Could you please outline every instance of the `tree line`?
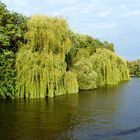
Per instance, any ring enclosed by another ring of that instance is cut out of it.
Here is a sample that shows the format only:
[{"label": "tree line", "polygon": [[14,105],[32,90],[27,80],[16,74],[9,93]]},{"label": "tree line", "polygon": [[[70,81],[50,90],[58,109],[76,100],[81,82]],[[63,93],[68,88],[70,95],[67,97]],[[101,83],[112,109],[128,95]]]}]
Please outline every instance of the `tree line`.
[{"label": "tree line", "polygon": [[115,85],[122,81],[130,79],[129,72],[126,61],[120,57],[116,55],[114,49],[114,45],[106,41],[102,42],[88,35],[85,35],[73,32],[69,27],[65,19],[59,17],[55,17],[38,15],[27,17],[21,14],[14,12],[10,12],[6,7],[6,5],[0,2],[0,70],[0,98],[4,99],[13,98],[38,98],[53,97],[59,95],[76,93],[80,90],[87,90],[96,88],[102,86]]},{"label": "tree line", "polygon": [[127,63],[130,73],[131,76],[135,76],[140,77],[140,59],[132,61],[127,61]]}]

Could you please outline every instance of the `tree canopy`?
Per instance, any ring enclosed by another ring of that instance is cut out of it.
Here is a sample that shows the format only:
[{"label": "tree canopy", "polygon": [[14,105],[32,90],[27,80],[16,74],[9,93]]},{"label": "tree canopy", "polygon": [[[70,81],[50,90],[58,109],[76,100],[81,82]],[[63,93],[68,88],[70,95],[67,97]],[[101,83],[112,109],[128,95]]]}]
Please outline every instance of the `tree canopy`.
[{"label": "tree canopy", "polygon": [[[78,91],[77,89],[74,91],[69,91],[73,88],[75,89],[76,84],[71,84],[71,80],[75,81],[75,75],[69,72],[66,72],[65,54],[68,53],[71,47],[71,42],[68,36],[68,27],[66,21],[61,18],[44,16],[33,16],[27,23],[27,28],[28,30],[26,34],[27,44],[22,46],[17,55],[16,63],[17,73],[17,82],[18,96],[20,97],[22,96],[32,98],[41,97],[45,97],[47,96],[52,97],[58,95],[66,94],[66,90],[69,93]],[[66,83],[70,81],[70,84]],[[69,87],[70,85],[74,87]]]},{"label": "tree canopy", "polygon": [[26,31],[26,25],[27,17],[26,17],[21,14],[15,12],[11,12],[8,10],[7,9],[5,4],[0,2],[0,51],[7,50],[15,52],[17,52],[18,48],[19,48],[21,43],[24,42],[24,34]]},{"label": "tree canopy", "polygon": [[132,61],[127,61],[127,64],[130,71],[130,75],[133,76],[138,76],[139,78],[140,74],[140,59]]},{"label": "tree canopy", "polygon": [[20,47],[23,42],[24,44],[24,34],[26,31],[26,24],[27,18],[24,16],[20,14],[15,12],[11,12],[7,9],[5,4],[1,2],[0,3],[0,97],[5,98],[14,98],[16,92],[15,87],[16,72],[15,65],[16,57],[16,53]]},{"label": "tree canopy", "polygon": [[[5,5],[0,2],[0,66],[0,98],[39,98],[52,97],[60,95],[67,94],[78,93],[78,90],[84,90],[93,89],[102,86],[115,85],[122,81],[130,79],[129,75],[129,71],[125,60],[115,54],[114,45],[106,41],[102,42],[97,39],[93,38],[92,36],[75,33],[69,29],[68,25],[66,20],[60,17],[54,17],[38,15],[32,16],[30,18],[18,13],[8,11]],[[138,68],[136,71],[138,72]]]}]

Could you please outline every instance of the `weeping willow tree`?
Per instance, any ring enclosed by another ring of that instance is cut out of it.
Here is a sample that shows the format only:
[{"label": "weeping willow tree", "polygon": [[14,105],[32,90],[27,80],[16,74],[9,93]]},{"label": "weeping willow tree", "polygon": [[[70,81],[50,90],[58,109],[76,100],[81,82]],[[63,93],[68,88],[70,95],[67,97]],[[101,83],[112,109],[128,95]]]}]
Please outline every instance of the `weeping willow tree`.
[{"label": "weeping willow tree", "polygon": [[67,73],[66,72],[66,67],[65,56],[69,51],[71,47],[71,42],[67,34],[68,34],[68,27],[66,21],[61,18],[54,17],[40,16],[34,16],[28,21],[27,25],[28,31],[25,36],[26,40],[27,38],[27,43],[23,46],[22,46],[17,55],[16,63],[17,75],[17,81],[16,83],[18,92],[17,97],[34,98],[43,98],[47,96],[51,97],[68,93],[77,92],[78,92],[78,89],[77,84],[72,84],[72,79],[76,83],[75,77],[76,78],[75,74],[71,72]]},{"label": "weeping willow tree", "polygon": [[93,69],[97,72],[98,76],[97,80],[97,84],[98,86],[109,85],[113,85],[117,84],[122,81],[128,80],[130,79],[129,74],[129,70],[128,70],[126,62],[121,58],[116,55],[115,54],[115,53],[109,50],[105,49],[97,49],[95,53],[90,58],[93,65]]},{"label": "weeping willow tree", "polygon": [[96,51],[92,53],[90,48],[89,46],[87,47],[78,49],[78,50],[74,58],[73,59],[73,69],[76,73],[77,75],[77,79],[79,87],[80,90],[84,90],[93,89],[99,86],[111,85],[115,85],[122,81],[128,80],[130,79],[129,75],[129,71],[127,67],[126,61],[125,61],[114,53],[113,51],[105,48],[99,47],[101,48],[96,48]]},{"label": "weeping willow tree", "polygon": [[[27,18],[17,13],[10,13],[6,8],[4,4],[0,2],[0,12],[2,13],[0,16],[0,30],[2,31],[0,35],[0,99],[6,98],[5,99],[18,97],[19,98],[39,98],[52,97],[65,94],[77,93],[79,89],[92,89],[97,87],[106,85],[117,84],[122,81],[129,80],[129,73],[126,61],[114,54],[114,45],[107,42],[108,41],[102,42],[88,35],[84,35],[77,33],[72,32],[69,28],[65,20],[59,17],[55,17],[41,16],[37,15],[30,18]],[[130,74],[140,76],[140,61],[136,61],[128,63],[130,70]],[[22,42],[26,43],[21,46]],[[25,38],[22,37],[25,35]]]},{"label": "weeping willow tree", "polygon": [[74,72],[70,71],[69,71],[65,73],[64,81],[66,90],[66,93],[71,94],[79,92],[78,91],[78,87],[77,76]]}]

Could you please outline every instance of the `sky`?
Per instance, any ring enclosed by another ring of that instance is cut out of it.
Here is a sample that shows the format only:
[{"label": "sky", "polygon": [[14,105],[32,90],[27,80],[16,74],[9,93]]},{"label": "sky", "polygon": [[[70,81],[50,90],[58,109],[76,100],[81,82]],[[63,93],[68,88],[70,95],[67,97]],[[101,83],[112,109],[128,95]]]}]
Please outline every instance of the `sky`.
[{"label": "sky", "polygon": [[121,56],[128,60],[132,60],[140,58],[140,0],[39,0],[0,0],[6,4],[9,10],[18,12],[23,14],[29,16],[36,14],[39,14],[55,16],[61,16],[65,18],[68,22],[69,26],[74,32],[78,32],[84,34],[88,34],[103,41],[112,42],[115,46],[116,53]]}]

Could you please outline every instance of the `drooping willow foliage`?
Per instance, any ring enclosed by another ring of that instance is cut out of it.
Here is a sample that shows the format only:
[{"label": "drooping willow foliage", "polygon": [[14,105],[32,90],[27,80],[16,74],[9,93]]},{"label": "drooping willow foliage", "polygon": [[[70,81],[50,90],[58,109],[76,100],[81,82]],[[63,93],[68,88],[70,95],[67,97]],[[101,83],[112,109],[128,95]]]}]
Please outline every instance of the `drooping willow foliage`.
[{"label": "drooping willow foliage", "polygon": [[[13,13],[7,10],[5,5],[0,2],[0,13],[1,11],[0,20],[0,61],[0,99],[15,98],[15,97],[22,98],[39,98],[52,97],[65,94],[77,93],[79,89],[84,90],[93,89],[100,86],[111,85],[117,84],[122,81],[129,80],[129,71],[126,63],[123,59],[116,55],[114,49],[114,45],[106,41],[102,42],[88,35],[84,35],[72,32],[68,27],[67,22],[63,19],[59,17],[52,17],[36,15],[29,18],[23,16],[17,13]],[[139,60],[136,66],[136,63],[127,63],[130,69],[130,73],[136,75],[140,75]]]},{"label": "drooping willow foliage", "polygon": [[126,61],[116,55],[115,54],[114,52],[108,49],[104,48],[96,48],[96,52],[90,55],[90,53],[88,49],[82,48],[80,48],[74,60],[75,63],[73,67],[77,74],[77,78],[79,86],[79,89],[85,90],[88,89],[93,89],[99,86],[114,85],[115,85],[122,81],[128,80],[130,79],[129,75],[129,71],[127,67]]},{"label": "drooping willow foliage", "polygon": [[64,81],[65,83],[66,93],[70,94],[75,93],[79,92],[78,91],[78,87],[77,76],[74,72],[70,71],[67,71],[65,74],[64,79],[65,77]]},{"label": "drooping willow foliage", "polygon": [[[66,21],[60,18],[43,16],[33,16],[29,21],[27,24],[28,30],[26,37],[28,41],[26,45],[23,46],[20,50],[17,55],[16,65],[17,71],[17,83],[18,97],[39,98],[43,98],[47,96],[51,97],[68,93],[77,93],[78,91],[78,87],[75,79],[76,77],[74,73],[70,72],[66,72],[66,69],[65,54],[69,51],[71,46],[71,42],[67,35],[68,29],[66,22]],[[72,83],[72,77],[76,84]]]},{"label": "drooping willow foliage", "polygon": [[34,16],[27,22],[28,31],[25,36],[27,41],[27,43],[21,47],[17,55],[16,63],[17,73],[17,84],[16,82],[18,92],[17,97],[36,98],[55,97],[53,96],[62,95],[68,93],[78,93],[78,88],[82,90],[94,89],[98,86],[111,85],[117,84],[121,81],[129,79],[129,74],[126,63],[122,59],[115,55],[113,51],[104,47],[102,48],[95,47],[93,50],[91,46],[84,46],[87,44],[80,41],[78,46],[81,46],[80,42],[84,47],[78,47],[72,61],[73,65],[69,69],[71,70],[67,71],[67,67],[69,60],[66,64],[66,55],[74,48],[69,37],[68,29],[66,21],[60,18],[43,16]]},{"label": "drooping willow foliage", "polygon": [[105,49],[97,49],[95,54],[92,55],[90,59],[91,59],[91,63],[93,64],[93,68],[98,75],[97,81],[97,85],[99,86],[108,85],[113,85],[117,84],[122,81],[129,80],[129,70],[128,70],[126,62],[121,58],[116,55],[115,54],[115,53],[109,50]]}]

